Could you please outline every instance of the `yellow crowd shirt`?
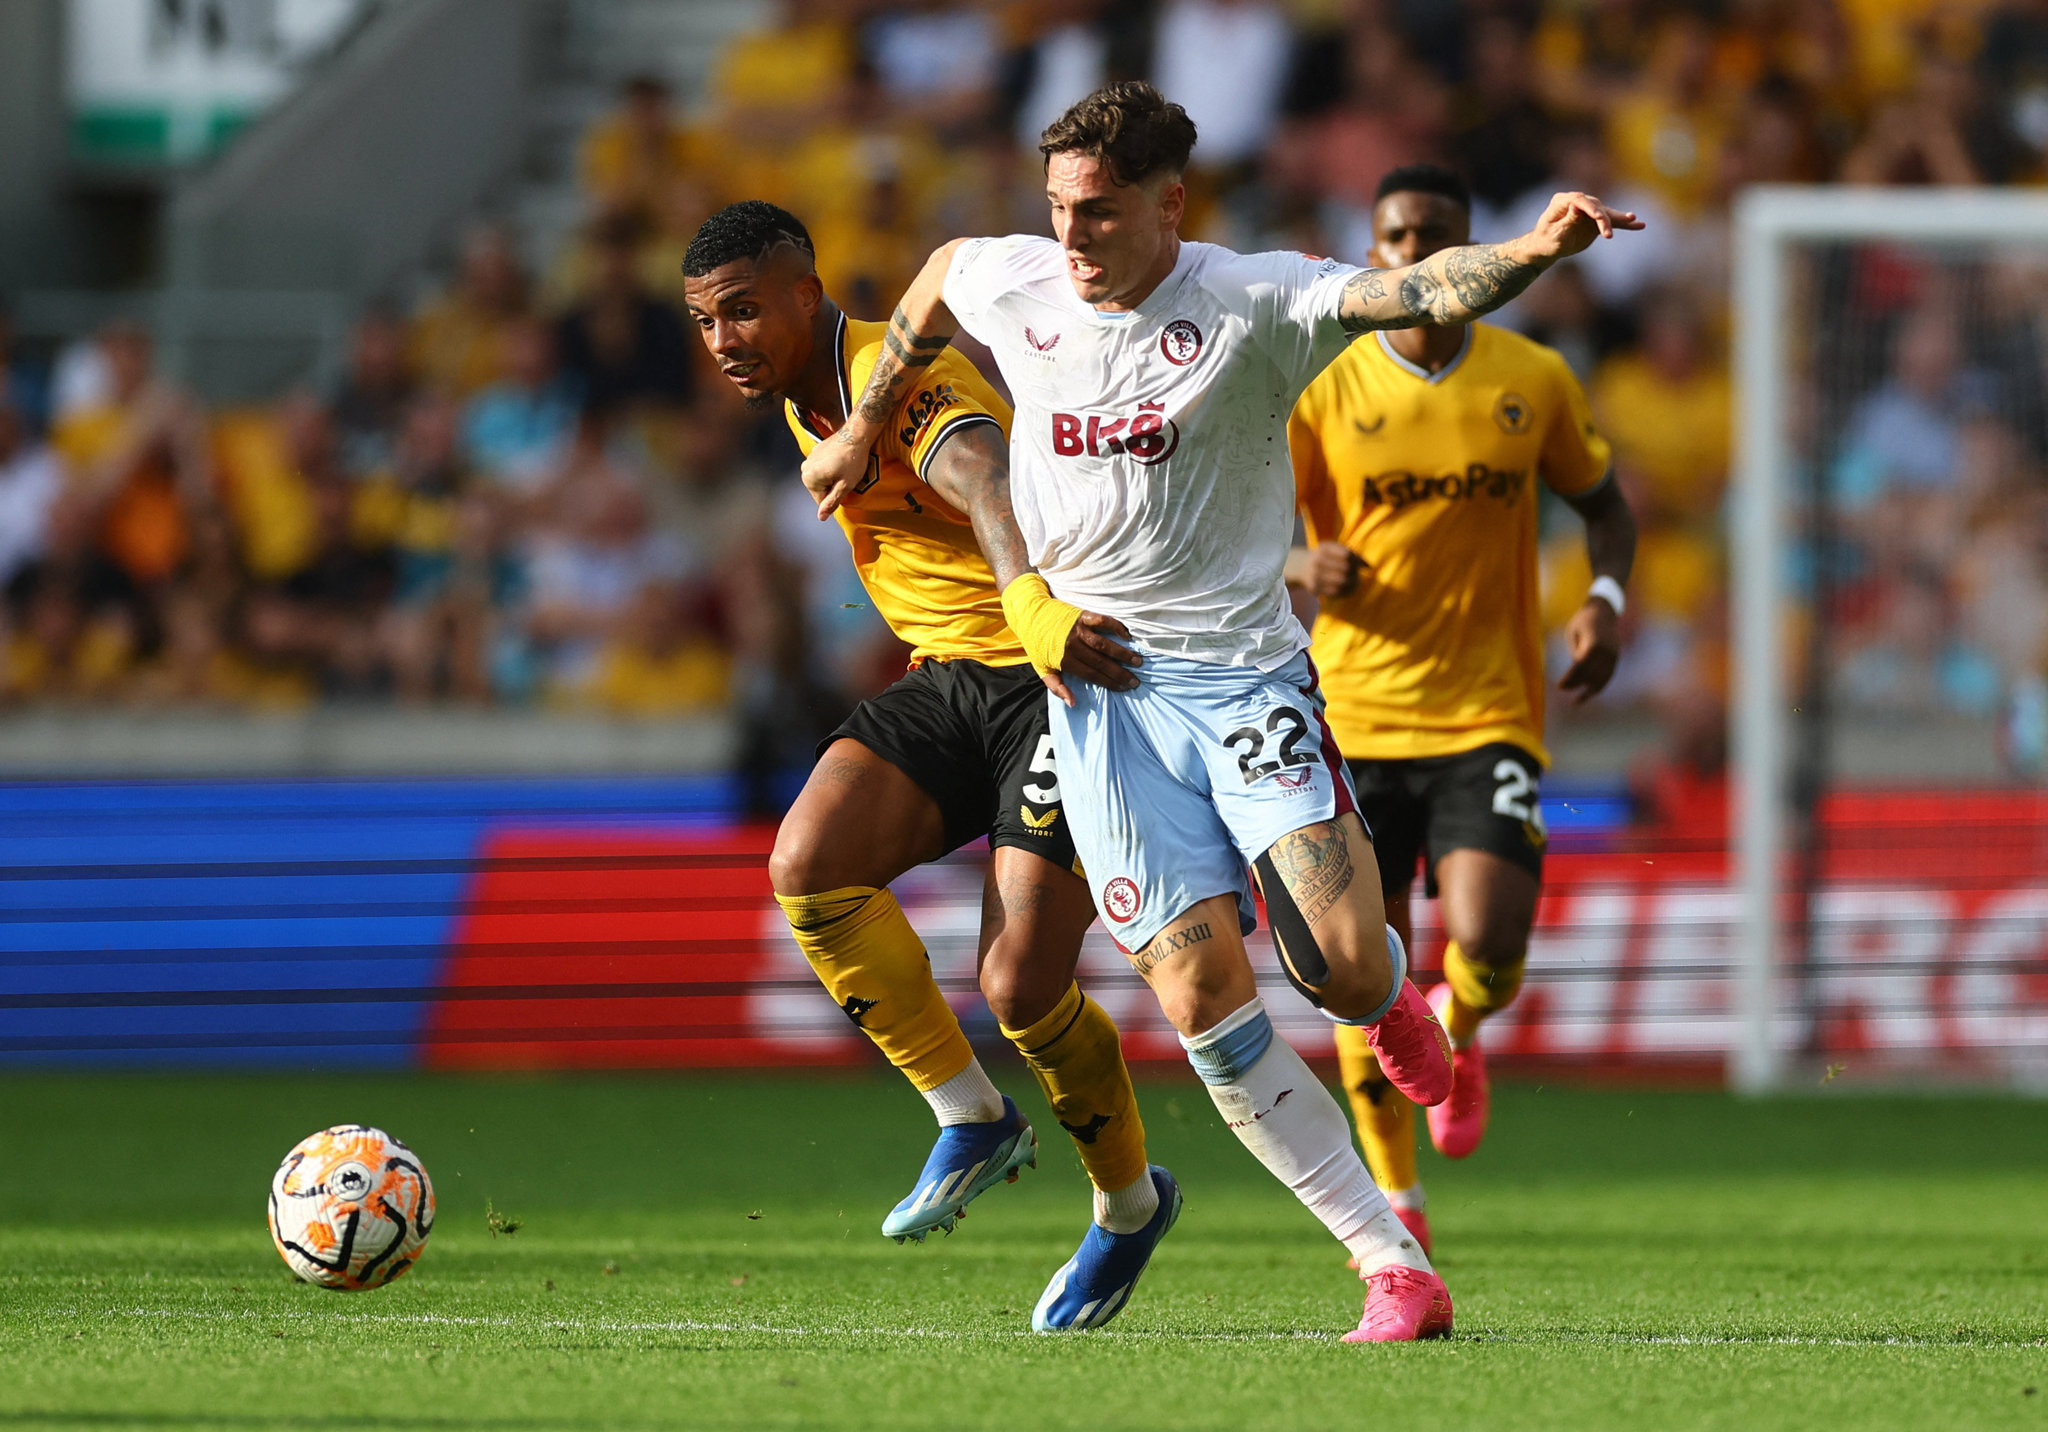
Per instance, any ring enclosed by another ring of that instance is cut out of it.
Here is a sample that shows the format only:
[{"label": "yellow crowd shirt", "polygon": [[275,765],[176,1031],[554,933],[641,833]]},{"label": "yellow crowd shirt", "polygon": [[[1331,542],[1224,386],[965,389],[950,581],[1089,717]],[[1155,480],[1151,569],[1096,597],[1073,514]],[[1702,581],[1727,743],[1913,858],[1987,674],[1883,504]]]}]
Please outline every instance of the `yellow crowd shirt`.
[{"label": "yellow crowd shirt", "polygon": [[1584,393],[1558,353],[1504,329],[1474,324],[1458,357],[1434,375],[1398,357],[1378,332],[1355,341],[1304,393],[1290,419],[1290,447],[1308,542],[1341,541],[1370,564],[1352,596],[1325,600],[1313,633],[1312,655],[1320,672],[1330,725],[1346,757],[1403,760],[1456,754],[1498,741],[1513,742],[1543,760],[1544,681],[1537,562],[1537,482],[1566,497],[1587,493],[1606,479],[1611,450],[1594,426]]},{"label": "yellow crowd shirt", "polygon": [[[912,662],[965,658],[996,666],[1022,664],[1027,655],[1006,624],[994,576],[980,550],[968,518],[941,499],[924,481],[924,472],[943,441],[966,425],[991,423],[1006,435],[1012,411],[968,360],[948,348],[929,366],[899,406],[873,450],[865,480],[835,514],[850,543],[857,571],[878,612],[900,638],[913,647]],[[883,350],[886,324],[841,318],[835,333],[843,420]],[[793,404],[785,403],[787,420],[806,456],[824,436],[811,428]]]}]

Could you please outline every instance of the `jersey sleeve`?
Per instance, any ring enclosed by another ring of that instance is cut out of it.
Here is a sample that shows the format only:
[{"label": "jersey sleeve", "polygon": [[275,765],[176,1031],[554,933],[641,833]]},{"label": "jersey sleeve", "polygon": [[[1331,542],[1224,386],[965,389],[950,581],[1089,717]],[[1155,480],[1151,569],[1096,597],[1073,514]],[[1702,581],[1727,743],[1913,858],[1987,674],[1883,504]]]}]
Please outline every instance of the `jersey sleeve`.
[{"label": "jersey sleeve", "polygon": [[1240,256],[1238,261],[1251,301],[1250,319],[1259,344],[1302,389],[1346,347],[1350,337],[1340,325],[1338,315],[1344,286],[1362,270],[1334,259],[1322,259],[1293,251]]},{"label": "jersey sleeve", "polygon": [[1308,545],[1339,539],[1343,524],[1322,438],[1324,383],[1313,382],[1290,414],[1288,426],[1288,446],[1295,479],[1298,510],[1304,522]]},{"label": "jersey sleeve", "polygon": [[1606,478],[1613,459],[1609,442],[1597,429],[1585,391],[1559,355],[1549,355],[1559,400],[1545,436],[1539,464],[1542,481],[1561,497],[1576,497],[1594,489]]},{"label": "jersey sleeve", "polygon": [[1005,237],[971,239],[957,249],[942,285],[942,299],[966,333],[988,345],[994,304],[1021,279],[1031,250],[1050,241],[1029,236],[1017,235]]},{"label": "jersey sleeve", "polygon": [[[1006,435],[1011,411],[969,360],[950,348],[941,352],[898,406],[875,448],[878,457],[900,459],[926,481],[928,464],[947,439],[970,425],[990,425]],[[849,361],[849,391],[862,392],[884,346],[879,341],[862,347]]]}]

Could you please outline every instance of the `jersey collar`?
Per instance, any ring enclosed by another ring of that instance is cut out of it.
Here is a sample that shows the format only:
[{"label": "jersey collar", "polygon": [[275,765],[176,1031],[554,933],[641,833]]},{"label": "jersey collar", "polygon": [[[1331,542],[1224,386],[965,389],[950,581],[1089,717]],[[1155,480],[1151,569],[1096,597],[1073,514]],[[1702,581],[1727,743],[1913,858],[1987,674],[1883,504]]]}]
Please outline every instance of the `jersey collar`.
[{"label": "jersey collar", "polygon": [[1172,303],[1184,281],[1192,264],[1194,244],[1182,239],[1174,266],[1153,290],[1132,310],[1113,313],[1103,313],[1080,298],[1068,278],[1066,291],[1089,321],[1105,326],[1115,326],[1153,317]]},{"label": "jersey collar", "polygon": [[1393,349],[1384,330],[1376,331],[1374,335],[1383,354],[1401,369],[1431,385],[1440,384],[1459,368],[1471,352],[1476,326],[1468,324],[1465,328],[1463,341],[1456,355],[1441,369],[1433,373],[1403,357]]}]

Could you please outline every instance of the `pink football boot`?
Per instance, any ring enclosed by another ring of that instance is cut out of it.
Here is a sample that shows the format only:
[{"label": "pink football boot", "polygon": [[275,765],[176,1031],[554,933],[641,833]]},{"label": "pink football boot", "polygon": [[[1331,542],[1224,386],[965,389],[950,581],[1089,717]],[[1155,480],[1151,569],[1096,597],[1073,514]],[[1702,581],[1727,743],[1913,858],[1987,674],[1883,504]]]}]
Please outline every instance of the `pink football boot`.
[{"label": "pink football boot", "polygon": [[[1430,1136],[1436,1149],[1447,1158],[1462,1159],[1475,1152],[1485,1134],[1490,1112],[1490,1090],[1484,1057],[1476,1039],[1464,1049],[1452,1048],[1453,1081],[1449,1099],[1426,1110]],[[1451,988],[1446,984],[1435,987],[1428,1002],[1439,1021],[1447,1026]]]},{"label": "pink football boot", "polygon": [[1361,1321],[1357,1329],[1341,1338],[1346,1343],[1412,1341],[1451,1335],[1454,1310],[1446,1287],[1436,1274],[1396,1265],[1384,1268],[1366,1277],[1367,1291]]},{"label": "pink football boot", "polygon": [[1426,1001],[1413,982],[1404,980],[1402,990],[1389,1011],[1378,1023],[1366,1027],[1367,1039],[1390,1083],[1415,1103],[1427,1107],[1442,1103],[1451,1093],[1453,1077],[1452,1054],[1448,1038]]}]

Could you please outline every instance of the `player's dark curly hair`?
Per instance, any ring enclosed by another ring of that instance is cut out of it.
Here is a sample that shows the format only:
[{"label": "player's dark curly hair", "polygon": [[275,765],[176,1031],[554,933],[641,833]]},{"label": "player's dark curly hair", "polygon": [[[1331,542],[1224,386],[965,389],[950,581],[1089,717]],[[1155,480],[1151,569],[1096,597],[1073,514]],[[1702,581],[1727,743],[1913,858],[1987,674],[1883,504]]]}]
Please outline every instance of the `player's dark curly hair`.
[{"label": "player's dark curly hair", "polygon": [[815,262],[815,246],[806,228],[793,214],[764,200],[745,200],[726,206],[705,220],[686,249],[681,268],[685,277],[701,277],[727,264],[744,260],[762,260],[778,247],[793,246]]},{"label": "player's dark curly hair", "polygon": [[1438,195],[1452,200],[1469,214],[1473,203],[1469,187],[1457,173],[1443,166],[1431,163],[1412,163],[1395,168],[1383,176],[1376,187],[1373,200],[1375,204],[1393,193],[1414,192]]},{"label": "player's dark curly hair", "polygon": [[1157,89],[1141,81],[1122,81],[1107,85],[1074,104],[1044,131],[1039,148],[1046,160],[1059,153],[1079,153],[1105,164],[1118,185],[1135,185],[1161,172],[1176,177],[1184,171],[1197,138],[1196,127],[1181,105],[1167,101]]}]

